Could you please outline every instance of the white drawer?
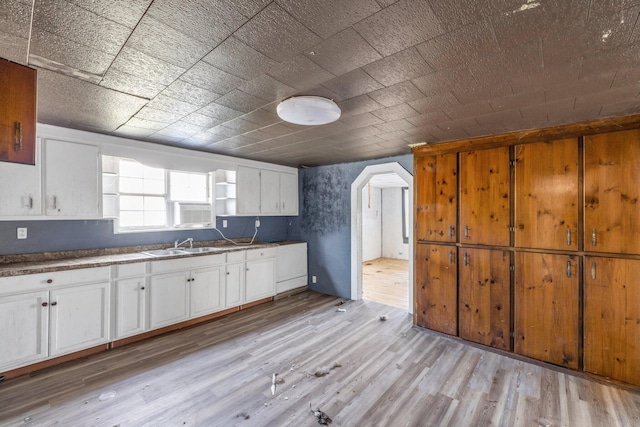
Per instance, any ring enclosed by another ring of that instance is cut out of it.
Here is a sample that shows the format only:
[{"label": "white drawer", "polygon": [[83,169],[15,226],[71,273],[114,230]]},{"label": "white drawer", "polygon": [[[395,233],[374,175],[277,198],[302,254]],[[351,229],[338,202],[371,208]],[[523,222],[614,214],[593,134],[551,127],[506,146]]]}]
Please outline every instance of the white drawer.
[{"label": "white drawer", "polygon": [[276,248],[274,247],[272,248],[252,249],[246,251],[246,259],[247,261],[251,260],[255,260],[267,258],[275,258],[276,254]]},{"label": "white drawer", "polygon": [[138,276],[142,276],[146,274],[146,268],[147,262],[141,262],[139,263],[134,263],[122,264],[116,265],[116,278],[121,278]]},{"label": "white drawer", "polygon": [[81,284],[95,282],[102,282],[110,280],[110,266],[106,266],[104,267],[86,268],[82,269],[70,270],[71,275],[70,284]]},{"label": "white drawer", "polygon": [[51,289],[74,284],[79,284],[108,281],[110,280],[110,266],[68,270],[44,273],[30,274],[0,278],[0,294],[4,294],[27,291]]},{"label": "white drawer", "polygon": [[227,257],[227,263],[241,262],[244,261],[245,257],[245,253],[244,249],[239,251],[231,251],[226,253]]},{"label": "white drawer", "polygon": [[208,267],[208,266],[223,265],[226,258],[225,254],[215,254],[217,255],[199,256],[186,256],[169,260],[150,261],[150,267],[151,273],[155,274],[160,273]]}]

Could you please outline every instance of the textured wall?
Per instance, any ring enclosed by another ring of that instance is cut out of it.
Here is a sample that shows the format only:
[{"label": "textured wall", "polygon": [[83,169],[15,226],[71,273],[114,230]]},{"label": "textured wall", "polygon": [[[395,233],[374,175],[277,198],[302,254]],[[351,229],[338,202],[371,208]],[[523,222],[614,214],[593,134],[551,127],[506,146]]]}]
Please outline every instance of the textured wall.
[{"label": "textured wall", "polygon": [[[196,240],[221,240],[220,234],[214,230],[184,230],[174,231],[114,234],[112,220],[67,220],[37,221],[0,221],[0,255],[53,251],[100,248],[152,244],[171,244],[177,239],[183,240],[191,236]],[[260,217],[261,226],[258,230],[257,239],[264,242],[298,239],[298,217]],[[222,228],[222,218],[217,218],[217,227],[229,238],[251,237],[254,232],[254,217],[228,217],[228,228]],[[16,240],[16,227],[28,227],[28,240]]]},{"label": "textured wall", "polygon": [[382,257],[383,250],[382,233],[383,224],[382,213],[383,206],[382,199],[382,189],[373,187],[369,189],[366,184],[362,191],[362,202],[363,206],[362,211],[362,258],[363,262],[375,259]]},{"label": "textured wall", "polygon": [[350,210],[351,184],[367,165],[397,162],[409,172],[413,172],[413,159],[412,154],[373,160],[302,169],[299,172],[301,212],[299,227],[299,239],[308,242],[309,252],[309,276],[317,275],[317,284],[310,283],[310,288],[317,291],[346,298],[350,297],[351,276],[350,259],[351,255],[350,242],[351,225]]},{"label": "textured wall", "polygon": [[403,223],[402,216],[403,212],[402,205],[402,188],[386,188],[382,190],[382,257],[386,258],[408,260],[408,243],[403,243],[402,227]]}]

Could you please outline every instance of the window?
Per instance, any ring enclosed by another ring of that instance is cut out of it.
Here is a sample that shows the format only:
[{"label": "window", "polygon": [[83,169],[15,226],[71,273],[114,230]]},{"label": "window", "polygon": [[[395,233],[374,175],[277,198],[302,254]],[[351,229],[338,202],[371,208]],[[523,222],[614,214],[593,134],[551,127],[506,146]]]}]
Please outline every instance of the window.
[{"label": "window", "polygon": [[116,230],[121,232],[132,231],[155,230],[189,227],[203,227],[213,223],[213,212],[210,194],[210,174],[179,171],[170,171],[160,168],[149,167],[131,159],[103,156],[103,196],[105,209],[104,216],[117,218]]},{"label": "window", "polygon": [[409,228],[408,230],[409,224],[409,187],[402,187],[402,215],[403,243],[409,243]]}]

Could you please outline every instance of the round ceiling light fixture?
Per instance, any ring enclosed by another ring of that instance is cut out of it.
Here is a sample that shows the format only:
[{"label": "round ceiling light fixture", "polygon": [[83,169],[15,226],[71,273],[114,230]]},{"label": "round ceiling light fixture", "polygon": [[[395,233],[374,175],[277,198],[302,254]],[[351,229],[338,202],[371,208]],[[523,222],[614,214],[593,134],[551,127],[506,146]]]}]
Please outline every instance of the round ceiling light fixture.
[{"label": "round ceiling light fixture", "polygon": [[277,114],[283,120],[292,123],[302,125],[321,125],[331,123],[339,119],[341,111],[338,105],[333,101],[326,98],[315,96],[298,96],[289,98],[281,102],[277,107]]}]

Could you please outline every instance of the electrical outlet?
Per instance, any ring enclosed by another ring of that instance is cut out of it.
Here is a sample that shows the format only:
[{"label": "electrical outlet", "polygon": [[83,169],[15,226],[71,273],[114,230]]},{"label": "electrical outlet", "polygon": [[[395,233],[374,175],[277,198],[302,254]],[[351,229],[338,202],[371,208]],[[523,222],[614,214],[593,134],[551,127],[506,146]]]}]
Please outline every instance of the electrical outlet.
[{"label": "electrical outlet", "polygon": [[313,284],[317,283],[317,278],[314,274],[314,276],[312,276],[312,283],[315,283]]},{"label": "electrical outlet", "polygon": [[223,228],[227,228],[227,220],[223,220],[222,222],[222,226]]},{"label": "electrical outlet", "polygon": [[23,228],[17,228],[17,239],[27,239],[27,228],[25,227]]},{"label": "electrical outlet", "polygon": [[256,228],[260,227],[260,220],[258,219],[257,218],[255,222],[255,226]]}]

